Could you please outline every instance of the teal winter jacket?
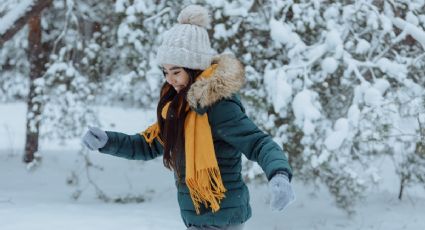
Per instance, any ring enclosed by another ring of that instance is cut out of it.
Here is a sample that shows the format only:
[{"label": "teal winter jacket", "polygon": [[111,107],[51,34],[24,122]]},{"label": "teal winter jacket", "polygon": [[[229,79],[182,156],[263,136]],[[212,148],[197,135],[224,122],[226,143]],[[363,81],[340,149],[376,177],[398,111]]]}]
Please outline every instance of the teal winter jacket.
[{"label": "teal winter jacket", "polygon": [[[223,226],[243,223],[251,217],[251,211],[249,200],[249,193],[247,187],[243,181],[241,173],[241,156],[242,152],[249,160],[258,162],[269,180],[277,171],[285,171],[291,179],[292,171],[285,155],[280,146],[273,141],[270,136],[261,131],[245,114],[245,110],[238,97],[237,93],[244,81],[244,72],[241,63],[232,57],[221,55],[214,59],[213,63],[218,64],[216,70],[210,78],[196,81],[191,87],[188,93],[187,99],[191,108],[200,114],[207,113],[211,128],[216,156],[224,185],[227,190],[225,197],[221,202],[219,211],[215,213],[204,207],[199,215],[197,215],[184,179],[184,169],[181,182],[176,182],[178,200],[182,218],[186,226]],[[139,134],[129,135],[122,133],[108,131],[107,134],[109,138],[107,144],[98,151],[115,156],[135,160],[148,160],[153,159],[163,154],[163,147],[159,140],[155,139],[151,145],[147,143],[143,136]]]}]

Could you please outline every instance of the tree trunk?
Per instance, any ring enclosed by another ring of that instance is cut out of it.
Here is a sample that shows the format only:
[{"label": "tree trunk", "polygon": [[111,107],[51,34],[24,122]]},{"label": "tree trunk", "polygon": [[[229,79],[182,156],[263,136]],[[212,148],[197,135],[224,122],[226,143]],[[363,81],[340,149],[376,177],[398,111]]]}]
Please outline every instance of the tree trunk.
[{"label": "tree trunk", "polygon": [[41,42],[41,32],[40,15],[37,15],[30,18],[28,22],[29,29],[28,42],[28,56],[30,64],[30,85],[29,94],[27,98],[26,132],[25,153],[23,159],[24,162],[28,163],[34,161],[34,153],[38,152],[39,134],[40,119],[41,111],[40,90],[36,90],[35,80],[41,77],[44,71],[44,60],[45,60]]}]

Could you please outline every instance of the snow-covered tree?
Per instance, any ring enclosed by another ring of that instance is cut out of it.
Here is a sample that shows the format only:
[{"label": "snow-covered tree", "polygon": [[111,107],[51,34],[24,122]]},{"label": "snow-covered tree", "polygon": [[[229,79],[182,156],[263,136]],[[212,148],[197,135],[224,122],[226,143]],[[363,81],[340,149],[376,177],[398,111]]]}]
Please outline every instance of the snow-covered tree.
[{"label": "snow-covered tree", "polygon": [[16,34],[14,39],[8,42],[4,43],[3,47],[0,50],[0,69],[1,73],[0,82],[0,102],[7,102],[24,99],[28,94],[29,84],[29,79],[27,78],[29,69],[29,65],[28,61],[26,57],[26,48],[28,44],[26,34],[28,33],[27,29],[23,29],[20,33]]},{"label": "snow-covered tree", "polygon": [[270,127],[288,150],[299,177],[309,181],[320,181],[326,184],[340,206],[349,209],[366,188],[379,181],[379,170],[373,163],[375,159],[390,154],[400,167],[412,173],[418,172],[412,167],[402,167],[402,159],[411,158],[420,139],[418,117],[425,112],[423,107],[424,85],[423,71],[425,62],[422,58],[425,46],[424,17],[424,3],[420,1],[413,3],[409,1],[388,2],[356,1],[332,2],[306,1],[281,3],[276,1],[271,6],[273,17],[269,20],[270,32],[276,49],[280,49],[287,56],[282,60],[283,66],[267,66],[264,71],[264,87],[267,93],[267,101],[272,109],[268,119],[284,124]]},{"label": "snow-covered tree", "polygon": [[[43,131],[43,136],[51,138],[55,137],[63,140],[78,137],[82,134],[88,124],[97,124],[96,112],[93,107],[97,93],[101,92],[98,84],[111,72],[113,60],[107,57],[111,52],[105,37],[114,37],[104,28],[108,28],[108,22],[113,25],[113,21],[107,19],[113,18],[113,12],[108,5],[113,3],[106,1],[99,3],[92,1],[81,1],[68,0],[64,1],[54,1],[52,7],[45,13],[43,23],[46,40],[50,45],[51,49],[46,73],[38,82],[39,91],[43,91],[43,113],[42,117]],[[102,36],[104,31],[108,36]]]}]

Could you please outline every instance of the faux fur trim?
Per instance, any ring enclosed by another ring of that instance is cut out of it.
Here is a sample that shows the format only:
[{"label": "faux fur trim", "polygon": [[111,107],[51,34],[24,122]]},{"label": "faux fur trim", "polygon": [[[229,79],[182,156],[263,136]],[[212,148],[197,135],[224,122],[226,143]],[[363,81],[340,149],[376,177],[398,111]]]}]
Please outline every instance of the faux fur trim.
[{"label": "faux fur trim", "polygon": [[245,74],[243,65],[235,57],[228,55],[220,55],[213,58],[212,64],[218,64],[212,76],[207,79],[200,79],[193,83],[187,94],[187,101],[192,108],[204,108],[212,105],[218,101],[225,98],[229,98],[242,87],[245,81]]}]

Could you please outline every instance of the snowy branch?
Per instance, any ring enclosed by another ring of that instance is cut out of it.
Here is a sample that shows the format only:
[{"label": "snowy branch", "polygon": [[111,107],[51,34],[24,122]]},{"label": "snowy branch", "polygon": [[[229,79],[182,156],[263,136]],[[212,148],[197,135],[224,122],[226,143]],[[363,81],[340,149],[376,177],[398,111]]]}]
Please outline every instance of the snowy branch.
[{"label": "snowy branch", "polygon": [[162,15],[171,11],[171,9],[172,8],[168,7],[164,9],[159,12],[159,13],[148,18],[143,21],[144,24],[149,22],[150,21],[151,21],[161,16]]},{"label": "snowy branch", "polygon": [[0,22],[0,34],[2,34],[11,27],[12,27],[16,20],[17,20],[23,15],[24,15],[27,10],[32,6],[33,2],[33,0],[24,0],[15,6],[11,6],[11,10],[5,12],[7,13],[1,18]]},{"label": "snowy branch", "polygon": [[12,10],[0,19],[0,47],[7,41],[13,37],[21,28],[25,26],[28,20],[32,17],[40,14],[43,9],[47,7],[51,4],[52,0],[35,0],[37,1],[28,0],[21,4],[16,8]]},{"label": "snowy branch", "polygon": [[400,18],[393,18],[392,21],[394,24],[396,26],[412,36],[413,38],[421,44],[424,49],[425,49],[425,31],[424,31],[418,27],[408,22],[407,22]]},{"label": "snowy branch", "polygon": [[320,44],[310,50],[309,54],[312,54],[310,55],[305,55],[311,58],[307,61],[303,61],[299,64],[295,65],[292,63],[283,66],[282,69],[285,71],[292,69],[306,68],[311,66],[312,65],[322,57],[326,52],[327,51],[326,48],[325,44]]},{"label": "snowy branch", "polygon": [[66,7],[67,7],[65,19],[65,23],[64,28],[60,34],[56,39],[54,42],[53,49],[52,53],[56,53],[57,44],[59,43],[66,34],[68,30],[69,20],[72,13],[72,11],[74,7],[74,3],[75,2],[67,0],[69,1],[66,1]]}]

